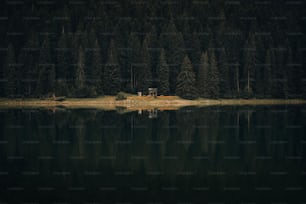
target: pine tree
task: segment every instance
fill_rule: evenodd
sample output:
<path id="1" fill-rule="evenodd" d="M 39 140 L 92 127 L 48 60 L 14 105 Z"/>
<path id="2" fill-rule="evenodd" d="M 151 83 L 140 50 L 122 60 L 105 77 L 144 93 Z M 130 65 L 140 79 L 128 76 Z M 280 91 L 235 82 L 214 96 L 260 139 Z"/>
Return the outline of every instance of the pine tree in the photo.
<path id="1" fill-rule="evenodd" d="M 51 58 L 50 47 L 49 37 L 47 35 L 43 42 L 40 50 L 39 65 L 38 63 L 39 72 L 39 76 L 37 86 L 37 94 L 39 95 L 43 95 L 49 93 L 54 92 L 55 84 L 55 68 Z"/>
<path id="2" fill-rule="evenodd" d="M 57 85 L 56 94 L 59 95 L 67 95 L 69 91 L 68 86 L 69 88 L 70 82 L 69 78 L 71 78 L 71 63 L 70 59 L 71 59 L 67 41 L 67 36 L 63 30 L 57 45 L 57 56 L 56 54 L 57 60 L 57 64 L 56 75 Z"/>
<path id="3" fill-rule="evenodd" d="M 209 80 L 208 89 L 210 97 L 214 98 L 218 98 L 219 96 L 220 89 L 219 85 L 220 81 L 220 76 L 219 72 L 215 55 L 214 51 L 212 50 L 209 55 L 209 65 L 210 63 L 208 76 Z"/>
<path id="4" fill-rule="evenodd" d="M 272 72 L 274 80 L 273 79 L 272 90 L 273 96 L 277 98 L 287 98 L 288 96 L 288 87 L 287 78 L 286 67 L 283 65 L 286 64 L 285 60 L 285 54 L 280 47 L 274 50 L 274 55 L 272 55 L 272 58 L 273 72 Z"/>
<path id="5" fill-rule="evenodd" d="M 15 93 L 16 95 L 17 84 L 16 71 L 18 71 L 14 68 L 16 68 L 16 62 L 14 48 L 12 44 L 10 43 L 8 47 L 7 55 L 6 58 L 6 62 L 4 70 L 4 78 L 7 80 L 5 84 L 4 89 L 5 96 L 10 97 L 14 97 Z"/>
<path id="6" fill-rule="evenodd" d="M 265 65 L 266 50 L 263 43 L 262 38 L 261 36 L 256 36 L 255 40 L 256 44 L 256 54 L 255 59 L 256 57 L 256 63 L 254 77 L 254 94 L 258 97 L 264 97 L 265 91 L 264 89 L 265 85 L 264 77 L 265 67 L 267 67 L 262 65 Z"/>
<path id="7" fill-rule="evenodd" d="M 57 76 L 57 79 L 66 80 L 66 76 L 67 78 L 69 75 L 69 69 L 70 63 L 69 63 L 67 54 L 68 52 L 68 48 L 66 35 L 64 31 L 62 31 L 62 33 L 59 39 L 57 47 L 57 62 L 58 64 L 56 72 Z"/>
<path id="8" fill-rule="evenodd" d="M 245 44 L 244 51 L 244 62 L 243 66 L 244 66 L 243 72 L 244 84 L 244 89 L 246 96 L 247 97 L 248 97 L 252 96 L 254 88 L 254 76 L 256 61 L 256 51 L 254 35 L 252 34 L 251 33 Z"/>
<path id="9" fill-rule="evenodd" d="M 223 97 L 229 97 L 230 95 L 230 83 L 229 74 L 229 70 L 225 48 L 222 48 L 220 52 L 219 61 L 220 79 L 220 96 Z"/>
<path id="10" fill-rule="evenodd" d="M 151 62 L 151 56 L 148 49 L 149 47 L 148 48 L 149 39 L 147 38 L 145 38 L 141 49 L 142 51 L 142 63 L 143 65 L 141 70 L 139 70 L 138 76 L 138 80 L 137 89 L 141 91 L 147 91 L 150 86 L 151 88 L 152 83 L 152 79 Z"/>
<path id="11" fill-rule="evenodd" d="M 120 68 L 118 63 L 118 59 L 114 40 L 111 40 L 110 45 L 108 51 L 108 58 L 104 68 L 104 93 L 106 94 L 113 95 L 118 93 L 119 90 L 120 92 Z"/>
<path id="12" fill-rule="evenodd" d="M 184 55 L 184 40 L 182 34 L 183 33 L 178 32 L 174 23 L 173 19 L 171 19 L 168 24 L 167 26 L 161 34 L 161 37 L 162 47 L 164 47 L 166 52 L 167 62 L 170 69 L 170 92 L 174 92 L 175 88 L 176 81 L 178 74 L 180 71 L 180 69 Z"/>
<path id="13" fill-rule="evenodd" d="M 157 71 L 156 67 L 158 62 L 159 53 L 159 49 L 156 49 L 159 47 L 159 43 L 160 43 L 157 39 L 157 35 L 155 26 L 151 26 L 150 31 L 147 35 L 146 33 L 145 39 L 147 39 L 148 45 L 148 51 L 150 55 L 150 60 L 152 76 L 152 85 L 153 87 L 157 86 L 156 82 L 157 81 L 153 79 L 156 79 L 157 75 Z"/>
<path id="14" fill-rule="evenodd" d="M 92 28 L 88 34 L 87 33 L 88 38 L 87 43 L 88 41 L 87 46 L 85 49 L 85 67 L 86 85 L 93 88 L 96 84 L 96 74 L 95 69 L 96 64 L 94 64 L 94 60 L 94 55 L 100 52 L 99 46 L 98 43 L 96 43 L 97 40 L 95 32 Z M 97 55 L 95 56 L 96 58 L 97 56 Z"/>
<path id="15" fill-rule="evenodd" d="M 290 93 L 290 97 L 293 98 L 298 98 L 298 96 L 301 92 L 300 86 L 301 88 L 301 79 L 302 73 L 301 66 L 299 63 L 299 59 L 294 59 L 293 54 L 292 48 L 289 47 L 287 50 L 288 50 L 287 55 L 286 66 L 288 82 L 288 92 Z"/>
<path id="16" fill-rule="evenodd" d="M 209 79 L 209 69 L 208 56 L 207 52 L 201 54 L 199 69 L 197 77 L 197 86 L 198 92 L 200 97 L 204 98 L 208 98 L 209 96 L 208 88 L 209 84 L 208 85 Z"/>
<path id="17" fill-rule="evenodd" d="M 160 94 L 161 95 L 168 95 L 169 93 L 169 65 L 168 67 L 166 60 L 165 51 L 163 48 L 160 53 L 160 55 L 158 61 L 157 68 L 158 86 L 158 91 Z"/>
<path id="18" fill-rule="evenodd" d="M 193 99 L 197 98 L 196 81 L 194 72 L 192 66 L 191 62 L 188 56 L 186 55 L 184 58 L 181 68 L 181 72 L 179 74 L 177 78 L 176 93 L 176 95 L 186 99 Z"/>
<path id="19" fill-rule="evenodd" d="M 101 58 L 99 44 L 97 39 L 94 44 L 94 51 L 92 60 L 93 72 L 93 77 L 92 75 L 93 81 L 93 85 L 96 90 L 97 93 L 99 94 L 103 94 L 103 68 Z"/>
<path id="20" fill-rule="evenodd" d="M 139 82 L 141 79 L 141 73 L 144 66 L 142 58 L 142 49 L 140 41 L 138 37 L 135 33 L 131 33 L 129 37 L 128 43 L 130 50 L 129 56 L 128 58 L 130 74 L 130 90 L 131 92 L 135 92 L 136 91 L 134 90 L 139 88 Z M 142 91 L 144 90 L 140 90 L 138 91 Z"/>
<path id="21" fill-rule="evenodd" d="M 271 69 L 272 69 L 271 54 L 271 50 L 269 49 L 266 51 L 265 64 L 263 75 L 264 89 L 264 93 L 263 93 L 265 98 L 271 98 L 272 93 L 271 91 L 271 87 L 272 83 L 271 82 L 272 78 L 272 74 Z"/>
<path id="22" fill-rule="evenodd" d="M 21 70 L 18 74 L 22 77 L 23 81 L 22 79 L 19 87 L 17 87 L 17 88 L 20 94 L 22 94 L 26 96 L 33 96 L 35 93 L 37 89 L 37 85 L 38 81 L 37 81 L 39 73 L 38 61 L 40 52 L 38 37 L 36 33 L 37 32 L 32 32 L 25 45 L 21 51 L 18 57 L 18 63 L 23 66 L 21 66 Z"/>
<path id="23" fill-rule="evenodd" d="M 85 54 L 84 49 L 81 45 L 78 50 L 78 58 L 76 66 L 75 77 L 75 87 L 77 91 L 81 91 L 85 86 L 85 80 L 86 82 L 85 75 L 84 67 L 85 65 Z"/>

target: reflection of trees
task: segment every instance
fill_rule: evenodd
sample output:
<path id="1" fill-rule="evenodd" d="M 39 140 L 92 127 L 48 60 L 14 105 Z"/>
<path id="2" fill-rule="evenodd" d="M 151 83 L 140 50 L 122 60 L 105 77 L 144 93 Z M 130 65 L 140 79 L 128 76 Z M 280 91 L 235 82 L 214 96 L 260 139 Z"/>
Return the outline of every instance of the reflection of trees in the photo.
<path id="1" fill-rule="evenodd" d="M 39 111 L 35 112 L 16 110 L 1 111 L 1 128 L 0 171 L 18 172 L 39 170 L 45 178 L 54 179 L 54 172 L 71 172 L 71 176 L 56 177 L 55 181 L 72 183 L 76 185 L 80 182 L 98 186 L 125 185 L 132 183 L 137 186 L 145 185 L 145 181 L 151 185 L 158 181 L 166 181 L 165 185 L 169 187 L 178 185 L 185 189 L 208 186 L 212 187 L 238 185 L 263 185 L 269 181 L 269 172 L 286 170 L 295 172 L 297 176 L 305 165 L 303 164 L 305 152 L 300 141 L 305 141 L 304 114 L 299 107 L 287 107 L 287 111 L 282 107 L 208 107 L 199 109 L 185 108 L 175 112 L 159 112 L 157 119 L 149 119 L 144 115 L 130 113 L 119 115 L 112 111 L 80 110 L 51 113 L 47 111 Z M 286 177 L 287 181 L 301 183 L 294 175 Z M 89 181 L 90 175 L 99 175 L 101 179 L 93 179 Z M 7 160 L 8 157 L 19 157 L 24 159 Z M 125 175 L 131 174 L 133 179 Z M 256 177 L 250 174 L 256 172 Z M 139 177 L 145 177 L 140 182 Z"/>

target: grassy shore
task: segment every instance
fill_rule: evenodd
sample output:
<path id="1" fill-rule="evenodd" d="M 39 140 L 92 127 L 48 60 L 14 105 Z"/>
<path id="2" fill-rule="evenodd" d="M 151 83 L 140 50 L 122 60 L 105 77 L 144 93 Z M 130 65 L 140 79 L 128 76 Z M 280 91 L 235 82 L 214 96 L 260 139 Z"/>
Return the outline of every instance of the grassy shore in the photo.
<path id="1" fill-rule="evenodd" d="M 123 107 L 130 110 L 148 109 L 157 108 L 163 110 L 167 110 L 178 109 L 187 106 L 200 106 L 231 105 L 250 105 L 254 106 L 259 105 L 275 105 L 306 104 L 306 100 L 298 99 L 230 99 L 207 99 L 187 100 L 180 98 L 176 96 L 158 96 L 157 98 L 145 96 L 130 95 L 124 100 L 117 101 L 115 96 L 106 96 L 95 98 L 68 98 L 63 101 L 57 101 L 50 99 L 44 99 L 44 100 L 32 98 L 26 99 L 14 99 L 0 98 L 0 108 L 16 108 L 29 107 L 27 108 L 43 107 L 50 108 L 59 106 L 69 108 L 95 108 L 99 109 L 112 110 L 118 107 Z"/>

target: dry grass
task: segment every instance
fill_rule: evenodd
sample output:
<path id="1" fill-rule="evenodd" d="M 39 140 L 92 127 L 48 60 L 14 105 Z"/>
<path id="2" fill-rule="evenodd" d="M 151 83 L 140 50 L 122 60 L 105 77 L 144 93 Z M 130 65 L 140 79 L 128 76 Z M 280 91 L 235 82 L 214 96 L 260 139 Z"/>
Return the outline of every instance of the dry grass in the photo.
<path id="1" fill-rule="evenodd" d="M 148 109 L 157 108 L 163 110 L 173 110 L 178 109 L 185 106 L 198 106 L 229 105 L 275 105 L 298 104 L 306 104 L 306 101 L 301 99 L 287 99 L 289 100 L 281 99 L 219 99 L 221 100 L 208 99 L 188 100 L 182 99 L 176 96 L 160 96 L 156 97 L 129 95 L 126 100 L 118 101 L 115 100 L 116 96 L 106 96 L 95 98 L 86 98 L 82 99 L 74 98 L 68 98 L 64 101 L 45 100 L 35 99 L 6 99 L 4 98 L 0 99 L 0 107 L 4 108 L 37 107 L 41 107 L 50 108 L 59 106 L 69 108 L 92 108 L 108 110 L 114 110 L 118 107 L 123 107 L 129 110 L 133 110 Z"/>

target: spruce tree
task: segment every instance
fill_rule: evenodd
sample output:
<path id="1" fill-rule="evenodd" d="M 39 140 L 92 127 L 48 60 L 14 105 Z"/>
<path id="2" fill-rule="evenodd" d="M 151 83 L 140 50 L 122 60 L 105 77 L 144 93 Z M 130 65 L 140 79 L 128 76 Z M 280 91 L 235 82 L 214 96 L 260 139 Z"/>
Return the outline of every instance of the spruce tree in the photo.
<path id="1" fill-rule="evenodd" d="M 204 98 L 208 98 L 209 96 L 208 88 L 209 84 L 209 67 L 208 56 L 207 52 L 201 54 L 201 56 L 200 61 L 198 74 L 197 77 L 197 86 L 198 92 L 200 97 Z"/>
<path id="2" fill-rule="evenodd" d="M 111 40 L 110 45 L 108 51 L 108 58 L 104 68 L 104 93 L 109 95 L 113 95 L 117 94 L 120 90 L 120 68 L 119 66 L 117 54 L 114 40 Z"/>
<path id="3" fill-rule="evenodd" d="M 147 38 L 145 38 L 141 49 L 142 53 L 142 62 L 143 66 L 140 67 L 143 69 L 139 70 L 138 76 L 138 80 L 137 89 L 141 91 L 147 92 L 148 88 L 151 87 L 152 83 L 152 79 L 151 60 L 151 56 L 149 51 L 148 48 L 149 39 Z"/>
<path id="4" fill-rule="evenodd" d="M 59 39 L 56 50 L 57 52 L 57 70 L 56 68 L 57 79 L 66 80 L 66 79 L 69 75 L 69 69 L 70 63 L 69 63 L 67 54 L 68 52 L 67 38 L 65 33 L 63 30 L 62 33 Z"/>
<path id="5" fill-rule="evenodd" d="M 75 77 L 75 87 L 77 91 L 78 92 L 80 93 L 84 89 L 86 84 L 85 83 L 86 79 L 85 78 L 85 73 L 84 69 L 85 63 L 85 52 L 83 47 L 81 45 L 78 50 L 78 58 L 76 66 Z"/>
<path id="6" fill-rule="evenodd" d="M 4 87 L 4 92 L 6 97 L 14 97 L 16 93 L 17 85 L 16 71 L 19 71 L 15 69 L 16 67 L 16 61 L 14 49 L 13 45 L 11 43 L 8 45 L 8 49 L 6 59 L 6 63 L 4 69 L 4 77 L 6 80 Z"/>
<path id="7" fill-rule="evenodd" d="M 265 63 L 263 75 L 264 89 L 264 93 L 263 93 L 265 98 L 271 98 L 272 94 L 271 90 L 272 82 L 271 83 L 272 77 L 272 68 L 271 55 L 271 51 L 269 48 L 266 52 Z"/>
<path id="8" fill-rule="evenodd" d="M 34 96 L 37 89 L 37 85 L 38 81 L 37 81 L 40 69 L 39 69 L 38 65 L 38 61 L 40 53 L 40 50 L 38 37 L 36 32 L 31 32 L 29 37 L 25 45 L 21 50 L 18 57 L 18 62 L 21 66 L 21 70 L 18 74 L 23 77 L 21 78 L 24 80 L 21 80 L 22 84 L 20 83 L 23 86 L 16 88 L 20 91 L 19 92 L 26 96 Z"/>
<path id="9" fill-rule="evenodd" d="M 208 89 L 210 97 L 214 98 L 218 98 L 219 97 L 220 85 L 220 76 L 218 68 L 215 54 L 213 50 L 212 50 L 209 55 L 209 71 L 208 76 L 209 80 Z"/>
<path id="10" fill-rule="evenodd" d="M 220 52 L 219 61 L 220 79 L 220 96 L 223 97 L 229 97 L 230 95 L 230 86 L 229 71 L 229 67 L 228 65 L 226 52 L 224 47 L 222 47 Z"/>
<path id="11" fill-rule="evenodd" d="M 196 83 L 195 74 L 193 70 L 191 62 L 188 56 L 186 55 L 181 66 L 181 70 L 177 78 L 176 93 L 176 95 L 186 99 L 194 99 L 198 97 L 196 87 Z"/>
<path id="12" fill-rule="evenodd" d="M 142 49 L 140 41 L 138 37 L 135 33 L 131 33 L 129 37 L 128 43 L 130 50 L 128 58 L 129 65 L 128 69 L 131 71 L 129 71 L 130 77 L 129 75 L 130 87 L 130 91 L 133 92 L 139 88 L 139 82 L 141 79 L 141 73 L 144 66 L 142 58 Z M 144 90 L 140 90 L 138 91 L 142 91 Z"/>
<path id="13" fill-rule="evenodd" d="M 254 34 L 250 34 L 250 35 L 245 44 L 244 51 L 244 57 L 243 70 L 244 88 L 244 92 L 246 97 L 249 97 L 253 95 L 254 85 L 254 77 L 256 61 L 256 51 Z"/>
<path id="14" fill-rule="evenodd" d="M 87 33 L 88 38 L 87 42 L 87 46 L 85 48 L 85 67 L 86 85 L 89 87 L 94 88 L 94 87 L 96 84 L 96 74 L 95 70 L 96 68 L 96 64 L 94 64 L 95 59 L 93 58 L 98 56 L 96 55 L 95 57 L 94 55 L 100 52 L 99 46 L 98 43 L 96 43 L 97 40 L 95 32 L 92 27 L 89 33 Z"/>
<path id="15" fill-rule="evenodd" d="M 161 95 L 168 95 L 169 93 L 170 88 L 169 85 L 169 67 L 166 61 L 165 50 L 163 49 L 161 49 L 160 55 L 158 61 L 157 68 L 156 66 L 157 71 L 158 83 L 158 93 Z"/>
<path id="16" fill-rule="evenodd" d="M 70 59 L 71 59 L 69 50 L 67 40 L 67 35 L 63 30 L 59 40 L 58 43 L 56 51 L 57 51 L 57 56 L 56 54 L 57 60 L 56 78 L 57 86 L 56 93 L 59 95 L 67 95 L 69 91 L 69 84 L 71 76 L 71 63 Z"/>
<path id="17" fill-rule="evenodd" d="M 103 80 L 104 82 L 103 75 L 103 69 L 101 57 L 98 40 L 96 39 L 95 43 L 94 44 L 94 52 L 92 58 L 93 74 L 92 76 L 93 82 L 92 84 L 96 90 L 97 93 L 99 94 L 103 94 Z"/>
<path id="18" fill-rule="evenodd" d="M 55 67 L 52 61 L 50 50 L 50 43 L 49 38 L 50 37 L 46 36 L 42 44 L 40 51 L 39 64 L 38 63 L 39 72 L 38 81 L 36 90 L 38 95 L 43 95 L 49 93 L 54 92 L 55 88 Z"/>
<path id="19" fill-rule="evenodd" d="M 170 69 L 170 92 L 174 92 L 175 88 L 176 81 L 178 74 L 180 71 L 180 67 L 182 63 L 184 55 L 184 41 L 182 33 L 178 32 L 175 24 L 172 18 L 170 21 L 161 34 L 161 42 L 163 47 L 165 48 L 167 60 L 168 65 Z"/>

